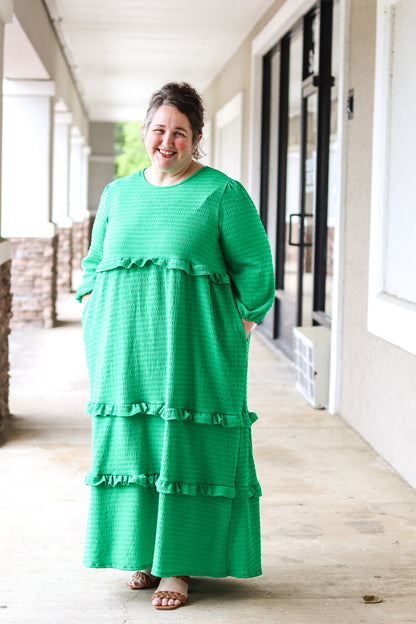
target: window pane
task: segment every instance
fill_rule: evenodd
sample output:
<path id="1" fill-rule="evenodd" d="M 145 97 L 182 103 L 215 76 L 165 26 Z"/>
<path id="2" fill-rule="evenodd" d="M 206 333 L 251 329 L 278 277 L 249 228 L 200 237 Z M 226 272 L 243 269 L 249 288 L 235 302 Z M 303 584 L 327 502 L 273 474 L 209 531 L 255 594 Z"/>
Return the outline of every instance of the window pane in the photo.
<path id="1" fill-rule="evenodd" d="M 312 326 L 313 292 L 314 236 L 315 218 L 316 192 L 316 154 L 317 132 L 317 119 L 318 99 L 317 92 L 307 98 L 306 125 L 306 149 L 305 172 L 305 208 L 304 231 L 304 239 L 308 246 L 304 248 L 302 324 L 304 326 Z"/>
<path id="2" fill-rule="evenodd" d="M 390 145 L 386 150 L 389 160 L 385 168 L 390 180 L 386 183 L 387 197 L 385 231 L 385 248 L 386 252 L 384 282 L 385 291 L 389 294 L 412 303 L 416 303 L 416 247 L 415 243 L 416 227 L 416 216 L 414 192 L 412 181 L 415 174 L 416 146 L 416 83 L 414 79 L 414 69 L 416 65 L 416 45 L 415 41 L 416 3 L 412 0 L 408 0 L 396 4 L 393 13 L 393 31 L 391 39 L 390 60 L 390 102 L 388 135 L 390 140 Z"/>
<path id="3" fill-rule="evenodd" d="M 286 230 L 284 288 L 286 292 L 295 301 L 297 296 L 298 274 L 298 247 L 289 245 L 289 220 L 291 213 L 300 213 L 300 173 L 301 151 L 301 126 L 302 92 L 302 32 L 298 31 L 291 39 L 290 46 L 289 87 L 289 111 L 288 134 L 287 177 L 286 208 Z M 299 242 L 299 225 L 297 220 L 292 218 L 292 242 Z"/>
<path id="4" fill-rule="evenodd" d="M 333 293 L 334 242 L 335 236 L 336 217 L 339 204 L 339 182 L 337 166 L 339 155 L 337 130 L 338 122 L 339 73 L 340 43 L 340 5 L 339 0 L 335 0 L 333 8 L 333 33 L 332 56 L 332 74 L 335 79 L 335 83 L 331 90 L 331 117 L 330 122 L 331 126 L 330 135 L 329 166 L 328 199 L 328 215 L 327 224 L 328 228 L 327 241 L 327 260 L 325 313 L 332 317 Z"/>
<path id="5" fill-rule="evenodd" d="M 276 255 L 277 213 L 278 162 L 278 136 L 279 114 L 280 80 L 280 63 L 281 55 L 279 49 L 273 56 L 271 60 L 270 110 L 269 152 L 268 188 L 267 203 L 267 233 L 270 243 L 273 260 L 274 269 L 277 270 Z M 274 331 L 275 302 L 272 307 L 268 312 L 263 322 L 272 335 Z"/>
<path id="6" fill-rule="evenodd" d="M 276 237 L 277 215 L 277 198 L 278 166 L 278 139 L 279 107 L 280 58 L 280 52 L 278 52 L 271 58 L 271 98 L 270 121 L 270 138 L 269 163 L 268 211 L 267 232 L 269 238 L 274 264 L 276 267 Z"/>

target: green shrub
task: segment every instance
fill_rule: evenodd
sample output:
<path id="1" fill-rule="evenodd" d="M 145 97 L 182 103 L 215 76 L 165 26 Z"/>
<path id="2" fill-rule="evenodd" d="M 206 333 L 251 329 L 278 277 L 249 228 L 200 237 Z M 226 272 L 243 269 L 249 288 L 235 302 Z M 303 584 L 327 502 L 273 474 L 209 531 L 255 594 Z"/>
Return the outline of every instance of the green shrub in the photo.
<path id="1" fill-rule="evenodd" d="M 150 165 L 150 160 L 142 141 L 141 136 L 141 128 L 142 124 L 139 122 L 121 122 L 115 124 L 115 177 L 119 178 L 133 173 Z"/>

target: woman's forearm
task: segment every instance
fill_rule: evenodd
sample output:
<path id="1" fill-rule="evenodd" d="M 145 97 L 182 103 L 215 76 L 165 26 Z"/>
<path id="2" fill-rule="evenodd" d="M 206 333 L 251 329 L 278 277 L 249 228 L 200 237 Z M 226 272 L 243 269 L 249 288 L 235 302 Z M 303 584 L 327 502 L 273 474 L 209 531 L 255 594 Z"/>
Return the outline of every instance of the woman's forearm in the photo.
<path id="1" fill-rule="evenodd" d="M 246 337 L 248 337 L 248 335 L 251 330 L 255 324 L 253 321 L 251 321 L 241 318 L 242 323 L 246 334 Z"/>

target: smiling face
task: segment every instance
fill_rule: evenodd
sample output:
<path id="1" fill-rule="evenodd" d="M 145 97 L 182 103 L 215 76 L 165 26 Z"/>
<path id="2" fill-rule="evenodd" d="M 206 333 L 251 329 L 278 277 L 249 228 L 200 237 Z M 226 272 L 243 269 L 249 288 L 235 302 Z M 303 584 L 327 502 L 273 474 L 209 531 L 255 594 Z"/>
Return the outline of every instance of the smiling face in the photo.
<path id="1" fill-rule="evenodd" d="M 194 150 L 192 129 L 188 117 L 179 111 L 176 107 L 163 105 L 155 111 L 153 118 L 146 131 L 144 139 L 144 143 L 152 163 L 152 167 L 163 175 L 176 176 L 187 171 L 191 164 L 193 159 L 193 150 Z"/>

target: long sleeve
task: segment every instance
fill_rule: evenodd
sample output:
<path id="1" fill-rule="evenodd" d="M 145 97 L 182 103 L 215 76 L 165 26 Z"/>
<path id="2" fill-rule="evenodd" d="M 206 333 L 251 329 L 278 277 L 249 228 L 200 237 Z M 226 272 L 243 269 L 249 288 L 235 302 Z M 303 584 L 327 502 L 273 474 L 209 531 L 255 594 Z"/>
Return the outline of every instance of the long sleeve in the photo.
<path id="1" fill-rule="evenodd" d="M 275 292 L 273 265 L 269 241 L 254 204 L 241 184 L 232 180 L 227 186 L 222 199 L 220 213 L 220 240 L 240 317 L 257 323 L 261 321 L 273 303 Z"/>
<path id="2" fill-rule="evenodd" d="M 108 214 L 108 210 L 106 204 L 106 200 L 109 186 L 107 185 L 102 194 L 93 227 L 90 249 L 86 257 L 82 260 L 83 278 L 81 283 L 78 288 L 75 296 L 77 300 L 81 302 L 84 295 L 92 291 L 96 280 L 96 269 L 102 258 L 104 241 L 107 226 Z"/>

